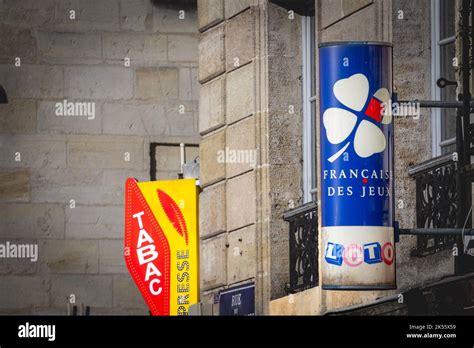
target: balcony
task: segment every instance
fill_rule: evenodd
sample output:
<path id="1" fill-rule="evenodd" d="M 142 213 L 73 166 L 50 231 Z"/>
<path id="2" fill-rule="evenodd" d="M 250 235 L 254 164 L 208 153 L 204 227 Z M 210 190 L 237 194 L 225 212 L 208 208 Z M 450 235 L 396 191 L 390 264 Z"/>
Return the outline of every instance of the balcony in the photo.
<path id="1" fill-rule="evenodd" d="M 458 165 L 455 153 L 434 158 L 422 163 L 409 167 L 408 171 L 410 176 L 416 181 L 416 214 L 417 228 L 430 229 L 456 228 L 460 226 L 459 210 L 460 188 L 459 184 Z M 283 219 L 289 223 L 289 282 L 285 289 L 288 295 L 318 286 L 319 281 L 318 266 L 318 228 L 317 205 L 314 201 L 284 213 Z M 458 235 L 437 233 L 417 235 L 417 246 L 412 255 L 418 257 L 427 256 L 451 248 L 460 241 Z"/>
<path id="2" fill-rule="evenodd" d="M 315 202 L 311 202 L 300 207 L 286 212 L 283 217 L 289 224 L 289 251 L 290 255 L 289 266 L 290 280 L 285 289 L 287 293 L 294 293 L 314 287 L 318 285 L 318 231 L 317 206 Z"/>
<path id="3" fill-rule="evenodd" d="M 416 214 L 417 228 L 427 228 L 431 229 L 444 228 L 454 228 L 459 227 L 459 217 L 458 211 L 460 194 L 459 179 L 457 172 L 458 166 L 455 153 L 437 157 L 416 165 L 409 167 L 408 171 L 410 176 L 416 180 Z M 442 234 L 435 235 L 418 235 L 417 246 L 411 255 L 420 257 L 430 255 L 442 250 L 452 248 L 458 241 L 458 237 L 454 235 Z"/>

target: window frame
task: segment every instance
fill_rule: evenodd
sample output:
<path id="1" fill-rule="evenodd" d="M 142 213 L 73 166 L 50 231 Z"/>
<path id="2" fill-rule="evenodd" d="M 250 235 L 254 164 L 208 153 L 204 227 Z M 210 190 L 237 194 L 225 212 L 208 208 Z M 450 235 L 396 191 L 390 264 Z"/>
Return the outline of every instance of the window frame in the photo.
<path id="1" fill-rule="evenodd" d="M 181 144 L 182 143 L 153 142 L 149 142 L 149 175 L 150 181 L 155 181 L 159 180 L 158 177 L 158 170 L 157 155 L 157 151 L 159 147 L 167 147 L 180 148 Z M 199 144 L 184 143 L 185 149 L 185 154 L 187 148 L 199 148 Z M 176 172 L 176 178 L 178 178 L 178 172 Z"/>
<path id="2" fill-rule="evenodd" d="M 303 165 L 302 172 L 303 204 L 305 204 L 316 200 L 317 185 L 316 180 L 317 176 L 316 169 L 316 115 L 315 110 L 316 102 L 315 87 L 316 77 L 315 56 L 316 52 L 315 31 L 315 16 L 302 16 L 302 109 L 303 115 L 302 138 Z"/>
<path id="3" fill-rule="evenodd" d="M 440 37 L 441 29 L 441 4 L 440 0 L 431 0 L 431 100 L 441 100 L 441 90 L 437 85 L 437 81 L 441 76 L 441 46 L 455 42 L 456 35 L 441 39 Z M 454 137 L 446 140 L 442 140 L 442 129 L 443 125 L 442 118 L 442 112 L 440 108 L 431 108 L 432 122 L 431 121 L 432 144 L 432 157 L 436 157 L 442 155 L 443 147 L 455 144 L 456 138 Z"/>

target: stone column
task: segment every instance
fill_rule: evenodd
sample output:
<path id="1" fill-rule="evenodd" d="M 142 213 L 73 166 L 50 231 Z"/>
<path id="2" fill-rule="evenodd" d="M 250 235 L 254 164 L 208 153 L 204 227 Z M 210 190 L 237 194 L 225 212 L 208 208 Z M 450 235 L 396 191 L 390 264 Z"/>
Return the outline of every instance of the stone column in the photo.
<path id="1" fill-rule="evenodd" d="M 237 1 L 199 0 L 198 5 L 199 26 L 201 33 L 199 44 L 199 79 L 201 86 L 199 118 L 201 139 L 201 185 L 203 189 L 200 200 L 201 270 L 202 302 L 211 302 L 220 289 L 255 280 L 257 314 L 268 313 L 269 293 L 269 240 L 268 164 L 267 97 L 267 18 L 267 1 Z"/>

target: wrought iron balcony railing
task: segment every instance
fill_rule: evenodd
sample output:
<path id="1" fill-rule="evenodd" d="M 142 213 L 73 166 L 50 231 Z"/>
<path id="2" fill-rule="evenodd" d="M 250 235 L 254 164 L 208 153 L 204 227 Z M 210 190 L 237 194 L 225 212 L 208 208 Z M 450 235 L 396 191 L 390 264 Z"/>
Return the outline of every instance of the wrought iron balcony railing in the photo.
<path id="1" fill-rule="evenodd" d="M 409 168 L 408 172 L 416 181 L 416 222 L 418 228 L 454 228 L 458 227 L 459 190 L 458 181 L 459 179 L 457 174 L 458 164 L 455 153 L 437 157 Z M 415 256 L 426 256 L 452 247 L 458 241 L 457 235 L 441 234 L 435 235 L 418 235 L 417 240 L 417 248 L 411 253 Z"/>
<path id="2" fill-rule="evenodd" d="M 290 258 L 289 262 L 290 270 L 290 280 L 286 289 L 287 293 L 293 293 L 314 287 L 318 284 L 318 233 L 317 206 L 315 202 L 311 202 L 300 207 L 286 212 L 283 217 L 285 221 L 289 222 L 289 246 Z"/>

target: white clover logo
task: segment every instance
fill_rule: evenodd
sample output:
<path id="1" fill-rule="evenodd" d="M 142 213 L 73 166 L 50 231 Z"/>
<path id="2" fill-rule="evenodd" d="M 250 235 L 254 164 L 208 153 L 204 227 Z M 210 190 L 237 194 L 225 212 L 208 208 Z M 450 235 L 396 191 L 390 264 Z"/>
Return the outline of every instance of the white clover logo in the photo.
<path id="1" fill-rule="evenodd" d="M 378 123 L 389 124 L 392 122 L 392 116 L 390 104 L 390 95 L 388 89 L 384 88 L 378 89 L 367 105 L 364 113 L 360 113 L 366 104 L 369 92 L 369 82 L 366 76 L 360 73 L 355 74 L 348 78 L 338 80 L 333 87 L 333 93 L 337 100 L 345 106 L 355 112 L 335 107 L 329 108 L 323 113 L 323 123 L 326 133 L 328 141 L 332 144 L 337 145 L 345 142 L 345 145 L 327 160 L 332 163 L 337 159 L 346 151 L 350 144 L 347 140 L 357 126 L 355 133 L 353 146 L 356 154 L 360 157 L 366 158 L 385 150 L 386 146 L 386 140 L 384 134 L 377 124 L 363 118 L 369 117 Z M 353 113 L 358 111 L 358 115 Z"/>

